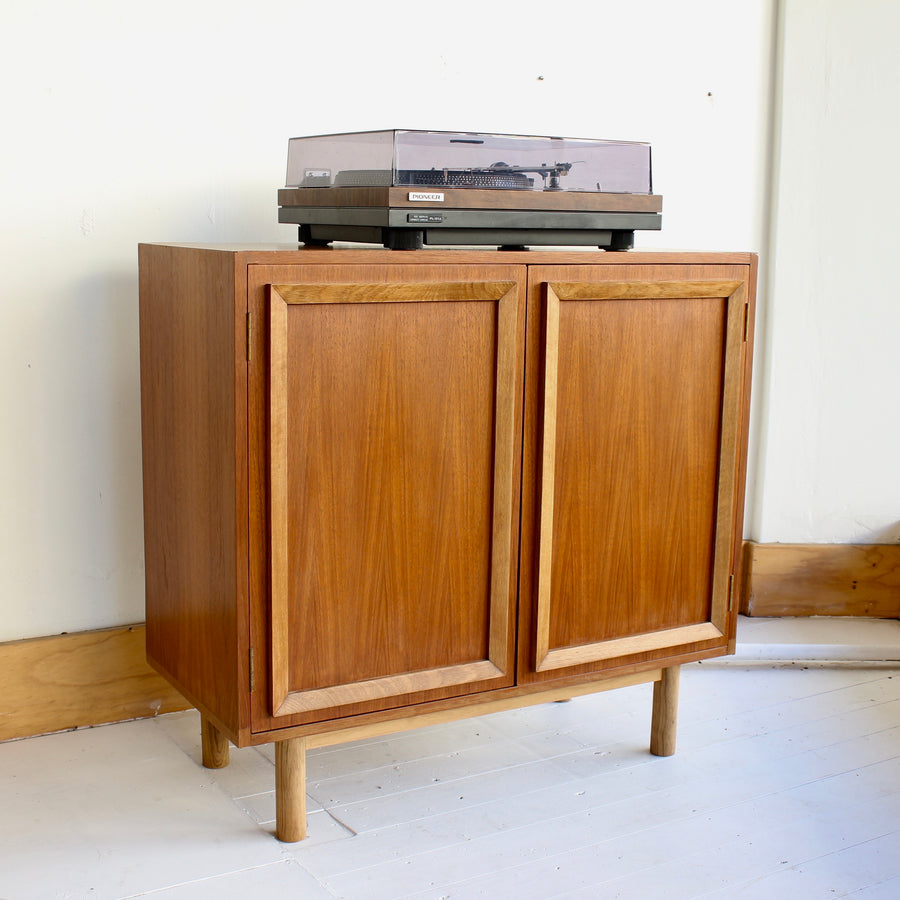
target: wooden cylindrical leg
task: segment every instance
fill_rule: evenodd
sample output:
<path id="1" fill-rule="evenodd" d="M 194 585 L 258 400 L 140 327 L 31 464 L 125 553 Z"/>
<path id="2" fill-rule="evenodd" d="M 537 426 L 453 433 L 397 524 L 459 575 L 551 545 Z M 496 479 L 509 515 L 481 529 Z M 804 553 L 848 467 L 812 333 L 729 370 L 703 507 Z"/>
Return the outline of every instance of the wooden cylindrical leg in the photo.
<path id="1" fill-rule="evenodd" d="M 276 771 L 276 837 L 282 842 L 296 842 L 305 838 L 307 833 L 306 812 L 306 742 L 303 737 L 278 741 L 275 745 Z"/>
<path id="2" fill-rule="evenodd" d="M 202 762 L 204 767 L 214 769 L 226 767 L 229 763 L 229 740 L 205 717 L 201 716 Z"/>
<path id="3" fill-rule="evenodd" d="M 669 756 L 675 754 L 677 723 L 678 701 L 680 674 L 680 666 L 662 669 L 662 679 L 654 683 L 650 748 L 651 753 L 658 756 Z"/>

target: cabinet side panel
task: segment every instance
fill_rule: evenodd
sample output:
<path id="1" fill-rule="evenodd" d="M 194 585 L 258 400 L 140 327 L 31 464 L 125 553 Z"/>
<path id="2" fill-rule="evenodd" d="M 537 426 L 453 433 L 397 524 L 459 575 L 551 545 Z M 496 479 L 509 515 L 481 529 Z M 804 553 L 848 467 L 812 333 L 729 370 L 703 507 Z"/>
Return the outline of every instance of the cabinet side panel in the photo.
<path id="1" fill-rule="evenodd" d="M 233 732 L 238 729 L 237 672 L 236 496 L 235 483 L 235 316 L 232 254 L 144 245 L 140 249 L 140 335 L 147 632 L 147 659 L 195 704 Z"/>

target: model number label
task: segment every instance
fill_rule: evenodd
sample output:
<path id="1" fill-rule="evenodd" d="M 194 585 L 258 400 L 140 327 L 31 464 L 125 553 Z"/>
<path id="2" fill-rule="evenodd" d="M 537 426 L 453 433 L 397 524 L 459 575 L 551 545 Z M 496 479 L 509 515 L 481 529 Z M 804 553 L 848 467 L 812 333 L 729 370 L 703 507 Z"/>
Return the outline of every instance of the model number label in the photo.
<path id="1" fill-rule="evenodd" d="M 409 192 L 408 197 L 408 201 L 433 202 L 444 202 L 444 194 L 437 192 Z"/>

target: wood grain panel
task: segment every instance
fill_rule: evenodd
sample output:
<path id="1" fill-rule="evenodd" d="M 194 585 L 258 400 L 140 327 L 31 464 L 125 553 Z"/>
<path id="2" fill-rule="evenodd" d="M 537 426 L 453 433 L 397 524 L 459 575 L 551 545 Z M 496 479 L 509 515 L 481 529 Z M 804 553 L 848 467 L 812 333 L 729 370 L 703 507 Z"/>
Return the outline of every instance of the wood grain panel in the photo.
<path id="1" fill-rule="evenodd" d="M 420 284 L 517 283 L 515 308 L 512 312 L 516 334 L 513 356 L 517 361 L 515 380 L 520 389 L 523 376 L 521 361 L 524 339 L 524 269 L 520 266 L 410 265 L 423 259 L 419 254 L 374 253 L 315 251 L 278 254 L 245 254 L 254 263 L 247 267 L 249 279 L 248 300 L 254 319 L 249 386 L 250 408 L 256 411 L 249 423 L 250 453 L 250 520 L 251 640 L 256 649 L 255 688 L 250 695 L 254 731 L 290 727 L 293 732 L 304 723 L 320 722 L 326 714 L 320 709 L 273 717 L 269 651 L 271 630 L 269 598 L 269 500 L 268 355 L 269 351 L 268 296 L 272 286 L 382 284 Z M 339 707 L 341 715 L 396 715 L 397 704 L 433 702 L 495 686 L 495 678 L 382 699 L 363 700 Z M 514 652 L 514 608 L 509 606 L 506 626 L 507 655 Z M 517 390 L 514 403 L 515 445 L 521 440 L 521 393 Z M 505 595 L 515 596 L 516 566 L 511 564 Z M 294 263 L 315 260 L 318 265 L 257 265 L 271 259 Z M 343 265 L 334 263 L 346 258 L 357 262 L 378 259 L 378 265 Z M 518 524 L 518 491 L 513 493 L 511 520 Z M 513 530 L 508 548 L 514 559 L 517 552 L 517 534 Z M 520 459 L 517 453 L 513 459 L 514 483 L 518 484 Z M 383 683 L 361 692 L 371 696 L 383 689 Z M 457 263 L 462 255 L 449 253 L 449 259 Z M 498 364 L 503 347 L 498 347 Z"/>
<path id="2" fill-rule="evenodd" d="M 727 642 L 729 600 L 733 570 L 733 535 L 741 454 L 742 392 L 746 358 L 743 352 L 746 293 L 743 280 L 711 278 L 698 277 L 675 281 L 662 275 L 651 281 L 554 281 L 546 287 L 542 343 L 544 359 L 541 392 L 540 504 L 538 508 L 533 665 L 540 672 L 657 656 L 680 647 L 688 650 Z"/>
<path id="3" fill-rule="evenodd" d="M 552 417 L 545 413 L 545 444 L 557 444 L 552 477 L 542 483 L 557 485 L 557 501 L 543 515 L 553 515 L 552 565 L 539 587 L 548 624 L 547 649 L 571 648 L 706 622 L 709 618 L 720 429 L 725 305 L 722 300 L 664 299 L 554 302 L 548 291 L 548 307 L 562 305 L 558 355 L 562 357 L 554 391 L 545 390 L 546 402 L 559 411 Z M 570 664 L 566 654 L 552 658 L 555 666 Z M 631 285 L 633 297 L 651 292 Z M 551 662 L 541 658 L 539 668 Z"/>
<path id="4" fill-rule="evenodd" d="M 281 206 L 319 207 L 374 206 L 389 207 L 481 209 L 499 209 L 596 211 L 661 212 L 663 198 L 659 195 L 581 192 L 520 192 L 468 189 L 445 189 L 438 192 L 444 195 L 444 202 L 409 201 L 410 188 L 384 187 L 342 187 L 325 190 L 318 188 L 287 188 L 278 190 L 278 201 Z"/>
<path id="5" fill-rule="evenodd" d="M 486 327 L 477 313 L 449 316 L 439 335 L 416 345 L 418 318 L 401 337 L 386 318 L 367 333 L 366 307 L 493 306 L 493 378 L 505 384 L 504 369 L 514 368 L 513 391 L 493 393 L 492 486 L 455 501 L 464 513 L 455 517 L 428 485 L 454 490 L 453 471 L 446 482 L 427 473 L 412 489 L 406 453 L 393 452 L 397 464 L 383 479 L 383 490 L 369 491 L 357 517 L 374 564 L 358 584 L 369 616 L 331 614 L 323 633 L 337 644 L 349 625 L 366 624 L 371 670 L 349 672 L 358 679 L 308 687 L 313 704 L 338 702 L 337 713 L 361 724 L 384 727 L 388 720 L 413 718 L 417 709 L 441 714 L 480 702 L 479 690 L 511 704 L 537 689 L 542 679 L 577 687 L 597 677 L 625 676 L 725 652 L 725 638 L 696 631 L 714 623 L 728 579 L 728 549 L 717 539 L 711 620 L 614 638 L 622 655 L 585 661 L 582 644 L 550 647 L 566 616 L 546 616 L 549 653 L 576 653 L 570 666 L 533 673 L 534 604 L 522 602 L 520 683 L 493 677 L 493 659 L 503 649 L 509 662 L 521 506 L 523 597 L 532 598 L 535 579 L 535 500 L 541 492 L 539 459 L 541 353 L 540 296 L 529 287 L 528 330 L 524 330 L 526 268 L 560 288 L 563 306 L 597 300 L 572 294 L 580 283 L 612 283 L 607 291 L 633 291 L 632 283 L 687 283 L 748 283 L 747 332 L 752 333 L 755 260 L 753 254 L 561 251 L 510 252 L 423 250 L 412 255 L 376 249 L 296 249 L 287 245 L 179 246 L 143 245 L 141 249 L 142 379 L 149 387 L 144 409 L 148 552 L 148 602 L 154 663 L 237 746 L 261 742 L 270 728 L 283 736 L 341 729 L 324 706 L 272 718 L 270 640 L 277 609 L 270 609 L 270 532 L 270 418 L 284 416 L 288 464 L 281 477 L 292 493 L 277 538 L 286 542 L 285 590 L 333 575 L 327 560 L 298 573 L 290 563 L 305 540 L 306 517 L 294 510 L 294 493 L 330 492 L 296 477 L 305 454 L 339 447 L 330 467 L 311 467 L 353 497 L 355 475 L 345 478 L 354 450 L 309 431 L 310 441 L 297 440 L 295 423 L 312 408 L 290 364 L 285 375 L 284 403 L 270 407 L 269 373 L 270 333 L 265 285 L 331 284 L 316 303 L 298 293 L 295 304 L 286 303 L 284 357 L 293 361 L 293 344 L 350 361 L 378 362 L 377 345 L 419 386 L 360 378 L 346 403 L 329 404 L 322 383 L 311 382 L 328 413 L 322 420 L 337 439 L 365 431 L 365 392 L 400 409 L 415 408 L 421 422 L 399 427 L 405 416 L 388 417 L 388 428 L 372 431 L 379 449 L 400 446 L 417 429 L 432 433 L 430 446 L 447 446 L 450 470 L 459 468 L 470 443 L 465 430 L 415 392 L 438 381 L 439 363 L 467 384 L 467 372 L 484 370 Z M 455 574 L 438 586 L 450 595 L 460 585 L 479 583 L 480 594 L 448 609 L 445 633 L 463 623 L 459 642 L 438 629 L 417 629 L 417 615 L 433 617 L 434 607 L 400 603 L 400 638 L 394 605 L 371 599 L 416 568 L 388 561 L 398 532 L 389 524 L 382 535 L 372 526 L 380 510 L 431 505 L 439 534 L 452 535 L 469 508 L 478 508 L 477 529 L 491 546 L 487 557 L 475 555 L 461 575 L 457 563 L 466 554 L 439 547 L 429 557 L 437 568 L 450 565 Z M 748 339 L 735 362 L 727 350 L 725 382 L 740 384 L 734 466 L 719 473 L 734 495 L 718 494 L 720 519 L 729 518 L 733 546 L 738 546 L 750 355 Z M 282 611 L 293 643 L 281 657 L 290 682 L 322 648 L 322 635 L 296 630 L 303 613 L 292 604 Z M 330 325 L 326 308 L 351 309 L 368 341 L 355 345 Z M 475 299 L 480 286 L 517 282 L 515 304 Z M 337 343 L 312 341 L 302 334 L 308 323 L 295 315 L 302 306 L 314 311 L 312 327 L 337 339 Z M 381 664 L 399 646 L 402 665 L 424 660 L 425 668 L 396 672 Z M 337 529 L 325 531 L 322 546 L 354 550 Z M 427 296 L 431 285 L 457 285 L 458 297 Z M 377 304 L 347 286 L 376 284 Z M 417 351 L 404 359 L 396 347 L 411 338 Z M 476 458 L 485 458 L 480 430 L 472 438 Z M 419 287 L 391 298 L 392 286 L 413 284 Z M 474 611 L 480 611 L 480 630 L 467 630 Z M 469 417 L 471 399 L 465 399 L 458 417 Z M 495 335 L 515 332 L 508 343 Z M 662 297 L 633 297 L 642 303 Z"/>
<path id="6" fill-rule="evenodd" d="M 246 399 L 244 349 L 236 344 L 245 329 L 245 296 L 236 309 L 234 258 L 228 253 L 142 245 L 140 249 L 140 341 L 144 527 L 148 658 L 193 702 L 205 707 L 231 737 L 241 728 L 238 643 L 246 617 L 239 612 L 246 603 L 246 554 L 238 550 L 239 505 L 244 506 L 242 491 L 245 443 L 236 437 Z"/>
<path id="7" fill-rule="evenodd" d="M 270 289 L 270 408 L 272 644 L 272 697 L 277 716 L 510 676 L 510 595 L 517 362 L 518 294 L 515 283 L 279 285 Z"/>
<path id="8" fill-rule="evenodd" d="M 424 249 L 409 253 L 369 247 L 349 246 L 320 248 L 298 247 L 296 243 L 254 243 L 245 242 L 225 245 L 195 243 L 145 245 L 196 251 L 212 251 L 233 256 L 236 271 L 258 266 L 283 267 L 300 265 L 322 267 L 321 273 L 330 268 L 368 267 L 371 274 L 376 269 L 385 269 L 385 281 L 397 280 L 397 271 L 416 267 L 423 271 L 430 267 L 444 266 L 459 272 L 462 267 L 569 266 L 582 270 L 571 281 L 590 280 L 584 273 L 588 268 L 597 266 L 620 275 L 611 275 L 608 280 L 628 280 L 631 272 L 634 280 L 649 281 L 659 276 L 665 280 L 679 277 L 688 269 L 692 270 L 689 280 L 738 277 L 741 269 L 747 274 L 756 267 L 757 256 L 750 252 L 630 250 L 626 255 L 604 251 L 555 249 L 499 252 L 495 249 Z M 716 275 L 700 271 L 703 267 L 718 267 Z M 271 283 L 280 283 L 286 279 L 280 278 Z M 327 281 L 327 276 L 315 280 Z"/>
<path id="9" fill-rule="evenodd" d="M 0 741 L 136 718 L 147 717 L 188 708 L 186 700 L 149 667 L 145 659 L 145 629 L 142 624 L 124 627 L 46 637 L 0 644 L 0 682 L 4 686 L 0 703 Z"/>
<path id="10" fill-rule="evenodd" d="M 545 563 L 549 542 L 556 560 L 540 583 L 541 598 L 568 597 L 577 605 L 572 609 L 555 605 L 550 646 L 581 645 L 633 634 L 638 621 L 644 624 L 644 644 L 663 647 L 666 637 L 648 633 L 708 619 L 710 586 L 705 582 L 713 568 L 707 554 L 671 544 L 692 534 L 700 546 L 713 544 L 722 395 L 725 300 L 709 295 L 722 289 L 717 283 L 698 292 L 696 285 L 671 285 L 665 302 L 568 303 L 560 344 L 564 349 L 561 371 L 551 376 L 551 360 L 561 353 L 551 349 L 551 318 L 559 318 L 558 304 L 548 290 L 545 379 L 544 470 L 556 476 L 543 481 L 541 551 Z M 653 294 L 654 302 L 667 296 L 658 285 L 614 285 L 558 285 L 562 293 L 577 297 L 575 286 L 611 299 L 624 292 L 630 299 Z M 679 296 L 694 293 L 719 307 L 708 310 Z M 555 525 L 544 541 L 545 519 L 551 515 Z M 707 627 L 699 629 L 696 640 L 714 636 Z M 559 501 L 554 503 L 554 485 L 564 486 Z M 595 609 L 597 597 L 609 600 Z M 595 648 L 603 658 L 614 654 Z M 562 444 L 558 460 L 555 445 Z"/>

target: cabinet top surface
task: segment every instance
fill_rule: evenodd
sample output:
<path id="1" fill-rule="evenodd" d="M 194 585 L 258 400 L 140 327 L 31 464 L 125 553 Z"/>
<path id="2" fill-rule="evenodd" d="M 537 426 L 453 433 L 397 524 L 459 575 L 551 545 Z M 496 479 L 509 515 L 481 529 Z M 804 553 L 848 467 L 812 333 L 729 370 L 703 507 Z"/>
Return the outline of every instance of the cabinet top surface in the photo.
<path id="1" fill-rule="evenodd" d="M 247 264 L 363 264 L 367 263 L 418 264 L 467 264 L 572 265 L 697 264 L 750 264 L 756 260 L 756 253 L 746 252 L 652 250 L 648 251 L 634 250 L 615 252 L 584 249 L 566 249 L 510 251 L 458 248 L 449 249 L 389 250 L 378 248 L 364 248 L 354 245 L 338 245 L 332 248 L 308 248 L 292 244 L 258 243 L 157 243 L 139 245 L 228 254 Z"/>

